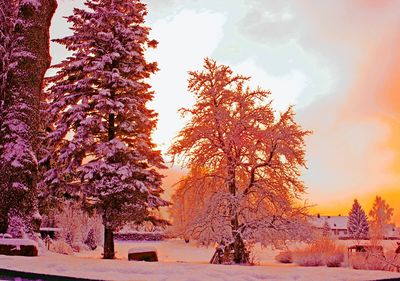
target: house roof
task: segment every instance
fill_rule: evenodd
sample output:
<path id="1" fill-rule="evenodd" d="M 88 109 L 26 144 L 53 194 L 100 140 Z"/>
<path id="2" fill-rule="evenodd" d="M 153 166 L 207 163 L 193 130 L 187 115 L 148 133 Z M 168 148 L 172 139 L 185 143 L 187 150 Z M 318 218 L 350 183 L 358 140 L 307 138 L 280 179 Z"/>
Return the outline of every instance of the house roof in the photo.
<path id="1" fill-rule="evenodd" d="M 348 216 L 314 216 L 310 218 L 310 223 L 316 227 L 321 228 L 322 228 L 325 222 L 326 221 L 331 229 L 347 229 Z"/>

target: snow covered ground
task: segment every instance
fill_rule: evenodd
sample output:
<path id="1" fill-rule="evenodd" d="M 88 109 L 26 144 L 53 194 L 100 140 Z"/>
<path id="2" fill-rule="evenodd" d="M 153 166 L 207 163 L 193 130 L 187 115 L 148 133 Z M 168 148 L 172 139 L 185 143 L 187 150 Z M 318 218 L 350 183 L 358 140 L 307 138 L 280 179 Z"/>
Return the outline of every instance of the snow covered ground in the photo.
<path id="1" fill-rule="evenodd" d="M 160 242 L 117 242 L 116 247 L 118 260 L 99 260 L 101 250 L 81 253 L 75 256 L 68 256 L 51 253 L 44 253 L 38 257 L 20 257 L 0 256 L 0 268 L 39 273 L 43 273 L 75 277 L 111 280 L 175 280 L 179 281 L 214 280 L 244 280 L 248 281 L 263 280 L 374 280 L 388 278 L 400 278 L 400 274 L 390 272 L 355 270 L 348 268 L 304 267 L 280 264 L 273 260 L 277 252 L 269 249 L 255 249 L 261 266 L 212 265 L 207 264 L 213 253 L 213 248 L 197 247 L 193 244 L 187 244 L 179 240 L 171 240 Z M 157 249 L 160 262 L 156 263 L 136 262 L 127 260 L 128 250 L 135 247 L 153 247 Z"/>

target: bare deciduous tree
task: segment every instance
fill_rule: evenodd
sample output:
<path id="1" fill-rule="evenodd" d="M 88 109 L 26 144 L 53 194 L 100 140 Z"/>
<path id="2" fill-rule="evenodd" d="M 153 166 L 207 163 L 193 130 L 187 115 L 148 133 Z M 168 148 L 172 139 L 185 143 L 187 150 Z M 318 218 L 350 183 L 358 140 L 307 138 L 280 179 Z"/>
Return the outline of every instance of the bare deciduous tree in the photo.
<path id="1" fill-rule="evenodd" d="M 249 263 L 249 253 L 246 247 L 246 241 L 259 241 L 267 244 L 278 239 L 277 235 L 294 238 L 301 232 L 299 227 L 304 222 L 303 209 L 294 207 L 304 190 L 303 182 L 299 179 L 301 168 L 305 166 L 305 150 L 304 139 L 310 132 L 303 130 L 294 120 L 295 114 L 292 107 L 278 116 L 271 107 L 270 92 L 258 88 L 254 91 L 245 85 L 250 78 L 234 74 L 228 66 L 220 65 L 210 59 L 205 59 L 204 70 L 189 72 L 189 91 L 194 94 L 196 101 L 193 108 L 180 110 L 183 115 L 189 115 L 191 119 L 179 133 L 169 152 L 173 159 L 191 171 L 189 176 L 182 183 L 179 192 L 192 186 L 194 190 L 206 189 L 203 196 L 205 204 L 197 216 L 192 218 L 190 226 L 192 234 L 206 243 L 217 242 L 230 247 L 233 253 L 232 260 L 236 263 Z"/>

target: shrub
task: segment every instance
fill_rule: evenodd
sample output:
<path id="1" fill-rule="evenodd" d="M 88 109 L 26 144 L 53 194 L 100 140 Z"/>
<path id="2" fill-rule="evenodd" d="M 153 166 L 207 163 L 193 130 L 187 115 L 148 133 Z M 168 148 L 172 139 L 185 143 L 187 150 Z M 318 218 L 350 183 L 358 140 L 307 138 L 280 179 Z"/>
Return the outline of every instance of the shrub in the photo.
<path id="1" fill-rule="evenodd" d="M 52 251 L 60 254 L 71 255 L 73 254 L 73 250 L 71 246 L 69 244 L 62 240 L 55 240 L 50 246 L 50 251 Z"/>
<path id="2" fill-rule="evenodd" d="M 385 270 L 397 272 L 400 272 L 400 255 L 395 253 L 394 251 L 390 251 L 385 254 L 387 266 L 386 265 Z"/>
<path id="3" fill-rule="evenodd" d="M 333 252 L 325 255 L 325 262 L 328 267 L 340 267 L 344 260 L 344 253 L 342 252 Z"/>
<path id="4" fill-rule="evenodd" d="M 275 258 L 275 260 L 281 263 L 291 263 L 293 262 L 293 258 L 292 253 L 291 251 L 282 251 L 284 252 L 280 252 Z"/>
<path id="5" fill-rule="evenodd" d="M 74 252 L 88 251 L 91 249 L 88 246 L 83 243 L 76 242 L 72 244 L 72 248 Z"/>
<path id="6" fill-rule="evenodd" d="M 330 267 L 340 267 L 344 259 L 344 249 L 336 245 L 334 241 L 326 237 L 315 241 L 307 247 L 305 249 L 296 251 L 293 254 L 293 258 L 294 262 L 302 266 L 317 266 L 326 265 Z"/>
<path id="7" fill-rule="evenodd" d="M 353 269 L 372 270 L 384 270 L 385 266 L 383 262 L 384 260 L 373 255 L 369 255 L 366 253 L 360 252 L 362 253 L 356 253 L 351 256 L 349 261 Z"/>
<path id="8" fill-rule="evenodd" d="M 26 231 L 25 222 L 23 218 L 17 214 L 11 216 L 9 222 L 7 232 L 8 233 L 14 238 L 24 238 L 26 235 Z"/>
<path id="9" fill-rule="evenodd" d="M 309 249 L 305 249 L 307 250 L 300 251 L 296 251 L 293 256 L 293 258 L 294 262 L 301 266 L 320 266 L 324 265 L 324 261 L 323 256 L 322 254 L 318 252 L 312 251 Z"/>
<path id="10" fill-rule="evenodd" d="M 86 246 L 92 250 L 95 250 L 97 247 L 97 240 L 94 233 L 94 229 L 92 228 L 91 228 L 88 233 L 84 242 Z"/>
<path id="11" fill-rule="evenodd" d="M 71 202 L 67 202 L 61 212 L 55 216 L 56 223 L 57 227 L 61 229 L 59 233 L 57 238 L 67 243 L 71 247 L 78 252 L 82 248 L 87 248 L 81 245 L 85 243 L 89 248 L 93 249 L 97 247 L 97 243 L 101 241 L 101 233 L 102 225 L 100 216 L 96 215 L 90 216 L 85 212 L 81 209 L 79 204 Z M 87 239 L 90 238 L 90 241 Z"/>
<path id="12" fill-rule="evenodd" d="M 361 252 L 355 253 L 351 256 L 349 261 L 351 265 L 354 269 L 375 270 L 380 270 L 393 271 L 398 272 L 400 269 L 400 257 L 394 251 L 390 251 L 383 255 L 382 252 L 374 251 L 368 252 Z"/>

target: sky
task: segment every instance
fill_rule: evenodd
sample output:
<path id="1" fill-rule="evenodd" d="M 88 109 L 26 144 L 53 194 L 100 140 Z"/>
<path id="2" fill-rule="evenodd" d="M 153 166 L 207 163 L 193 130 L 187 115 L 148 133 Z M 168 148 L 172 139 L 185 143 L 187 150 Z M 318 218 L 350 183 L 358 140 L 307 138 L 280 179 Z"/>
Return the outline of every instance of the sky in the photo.
<path id="1" fill-rule="evenodd" d="M 160 71 L 152 77 L 151 83 L 156 93 L 151 105 L 159 114 L 158 128 L 153 138 L 164 153 L 184 123 L 176 110 L 192 105 L 194 101 L 187 91 L 187 71 L 201 69 L 204 57 L 211 57 L 219 63 L 230 65 L 234 71 L 252 77 L 251 84 L 272 91 L 273 105 L 277 111 L 282 111 L 289 105 L 295 105 L 297 120 L 305 129 L 313 131 L 313 135 L 307 138 L 307 169 L 303 176 L 307 189 L 306 197 L 309 204 L 315 204 L 313 211 L 328 215 L 347 214 L 351 207 L 353 199 L 357 198 L 367 211 L 371 208 L 372 201 L 375 195 L 381 195 L 395 210 L 394 220 L 400 225 L 400 208 L 396 208 L 400 201 L 400 92 L 400 54 L 397 50 L 400 45 L 400 0 L 328 0 L 324 1 L 312 0 L 286 1 L 256 0 L 143 0 L 148 6 L 149 12 L 146 22 L 152 28 L 151 37 L 159 42 L 158 48 L 147 53 L 147 59 L 158 62 Z M 59 0 L 59 6 L 52 23 L 51 38 L 59 38 L 69 34 L 68 25 L 63 17 L 71 14 L 73 7 L 83 7 L 83 0 Z M 50 48 L 54 64 L 68 55 L 63 47 L 52 43 Z M 170 195 L 172 182 L 180 176 L 179 167 L 173 167 L 164 185 Z"/>

